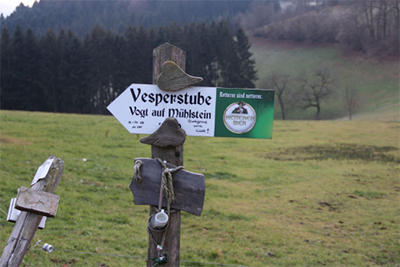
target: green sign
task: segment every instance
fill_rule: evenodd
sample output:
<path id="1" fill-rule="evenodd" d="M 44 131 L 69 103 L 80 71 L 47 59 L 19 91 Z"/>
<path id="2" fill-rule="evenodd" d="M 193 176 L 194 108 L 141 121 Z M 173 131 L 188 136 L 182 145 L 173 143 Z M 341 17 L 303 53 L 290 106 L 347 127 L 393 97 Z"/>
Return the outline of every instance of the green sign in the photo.
<path id="1" fill-rule="evenodd" d="M 274 103 L 274 90 L 234 89 L 217 88 L 217 95 L 215 119 L 215 131 L 214 136 L 219 137 L 233 137 L 256 138 L 272 138 Z"/>

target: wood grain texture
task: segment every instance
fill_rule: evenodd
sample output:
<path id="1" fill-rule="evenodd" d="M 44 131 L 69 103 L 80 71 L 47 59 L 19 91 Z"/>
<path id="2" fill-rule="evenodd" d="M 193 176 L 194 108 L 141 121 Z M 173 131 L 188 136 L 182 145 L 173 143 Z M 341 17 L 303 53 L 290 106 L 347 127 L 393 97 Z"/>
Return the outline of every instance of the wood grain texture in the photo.
<path id="1" fill-rule="evenodd" d="M 0 267 L 14 267 L 20 265 L 24 257 L 35 234 L 39 224 L 43 216 L 37 214 L 25 212 L 22 212 L 18 218 L 8 241 L 3 251 L 3 253 L 0 259 Z M 53 193 L 61 179 L 64 168 L 64 163 L 61 159 L 51 156 L 47 159 L 52 161 L 52 163 L 49 171 L 45 178 L 40 180 L 31 186 L 31 189 Z"/>
<path id="2" fill-rule="evenodd" d="M 171 203 L 171 209 L 182 210 L 198 216 L 200 216 L 204 205 L 205 189 L 205 182 L 204 175 L 191 172 L 184 170 L 179 170 L 173 174 L 173 185 L 175 196 L 175 201 Z M 141 170 L 142 182 L 139 183 L 133 180 L 130 185 L 130 189 L 132 190 L 134 197 L 134 203 L 137 205 L 149 205 L 158 206 L 162 172 L 162 168 L 159 162 L 155 159 L 139 158 L 134 161 L 141 160 L 143 163 Z M 167 206 L 167 201 L 164 195 L 162 203 L 162 206 L 165 210 Z"/>
<path id="3" fill-rule="evenodd" d="M 166 61 L 170 61 L 174 62 L 184 71 L 185 71 L 186 57 L 186 52 L 183 50 L 167 42 L 157 47 L 153 50 L 153 84 L 157 84 L 157 77 L 161 74 L 162 70 L 162 66 Z"/>
<path id="4" fill-rule="evenodd" d="M 161 73 L 157 78 L 157 86 L 161 89 L 165 91 L 177 91 L 191 86 L 203 81 L 203 78 L 190 75 L 183 71 L 178 65 L 171 61 L 167 61 L 163 63 Z"/>
<path id="5" fill-rule="evenodd" d="M 29 188 L 21 186 L 19 190 L 15 206 L 16 209 L 33 213 L 48 217 L 56 217 L 57 208 L 60 197 L 54 194 L 42 191 L 33 190 Z"/>

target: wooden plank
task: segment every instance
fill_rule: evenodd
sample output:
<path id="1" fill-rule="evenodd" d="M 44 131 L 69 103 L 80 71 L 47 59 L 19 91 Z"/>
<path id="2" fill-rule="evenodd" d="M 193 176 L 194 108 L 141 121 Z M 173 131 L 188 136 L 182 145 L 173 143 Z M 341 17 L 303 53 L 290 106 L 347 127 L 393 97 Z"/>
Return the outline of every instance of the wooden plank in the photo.
<path id="1" fill-rule="evenodd" d="M 21 186 L 18 192 L 17 200 L 16 201 L 15 208 L 19 210 L 34 213 L 48 217 L 55 217 L 60 197 L 54 194 L 42 191 L 33 190 L 29 188 Z"/>
<path id="2" fill-rule="evenodd" d="M 171 205 L 171 209 L 182 210 L 198 216 L 200 217 L 204 203 L 205 191 L 205 182 L 204 175 L 191 172 L 184 170 L 179 170 L 173 174 L 173 185 L 175 196 L 175 201 Z M 142 182 L 139 183 L 133 180 L 130 186 L 134 196 L 134 203 L 137 205 L 151 205 L 156 206 L 158 205 L 160 189 L 162 170 L 160 163 L 156 159 L 139 158 L 134 161 L 139 160 L 143 162 L 141 169 Z M 162 205 L 165 209 L 167 206 L 167 201 L 164 195 Z"/>
<path id="3" fill-rule="evenodd" d="M 16 222 L 21 212 L 20 210 L 15 209 L 15 206 L 16 198 L 12 198 L 10 202 L 9 209 L 7 217 L 7 221 L 12 222 Z M 45 227 L 46 222 L 47 218 L 46 216 L 43 216 L 41 221 L 38 227 L 40 229 L 44 229 Z"/>
<path id="4" fill-rule="evenodd" d="M 18 218 L 8 241 L 3 251 L 3 253 L 0 259 L 0 267 L 14 267 L 20 265 L 24 257 L 35 234 L 39 224 L 43 216 L 37 214 L 25 212 L 22 212 Z M 50 156 L 48 160 L 51 160 L 51 167 L 45 178 L 39 180 L 31 186 L 31 189 L 53 193 L 61 179 L 64 168 L 64 162 L 60 159 L 53 156 Z"/>

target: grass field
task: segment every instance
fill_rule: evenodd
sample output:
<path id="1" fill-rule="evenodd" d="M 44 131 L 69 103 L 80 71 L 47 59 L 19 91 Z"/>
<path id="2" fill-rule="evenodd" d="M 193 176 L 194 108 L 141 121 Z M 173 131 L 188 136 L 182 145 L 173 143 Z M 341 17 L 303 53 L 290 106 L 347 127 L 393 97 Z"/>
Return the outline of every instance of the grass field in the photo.
<path id="1" fill-rule="evenodd" d="M 345 52 L 332 45 L 313 45 L 278 42 L 270 42 L 263 38 L 252 38 L 251 41 L 252 46 L 251 50 L 256 61 L 256 68 L 258 72 L 259 79 L 256 85 L 260 88 L 264 78 L 272 71 L 281 71 L 289 74 L 293 77 L 297 76 L 302 69 L 309 71 L 318 66 L 322 66 L 326 67 L 330 70 L 332 75 L 337 81 L 334 93 L 331 97 L 322 102 L 322 119 L 339 119 L 347 115 L 342 106 L 343 92 L 345 86 L 356 87 L 362 100 L 362 105 L 356 113 L 361 116 L 355 116 L 354 120 L 400 121 L 400 111 L 399 106 L 393 109 L 393 105 L 399 105 L 400 101 L 400 65 L 398 59 L 382 59 L 372 58 L 365 54 L 353 52 Z M 289 119 L 314 119 L 316 110 L 312 108 L 306 110 L 296 109 L 287 115 Z M 281 118 L 280 109 L 278 101 L 275 107 L 275 118 Z M 392 108 L 383 113 L 381 109 Z"/>
<path id="2" fill-rule="evenodd" d="M 214 266 L 218 264 L 252 266 L 396 266 L 400 264 L 399 228 L 400 224 L 399 143 L 400 122 L 348 121 L 275 121 L 273 140 L 188 137 L 185 143 L 184 165 L 187 170 L 204 174 L 206 181 L 206 197 L 202 215 L 198 217 L 182 212 L 181 245 L 181 266 Z M 146 231 L 148 206 L 134 206 L 132 193 L 128 187 L 132 178 L 134 157 L 150 157 L 150 147 L 140 143 L 136 135 L 130 135 L 113 116 L 98 116 L 0 111 L 0 209 L 6 212 L 11 198 L 16 196 L 17 187 L 29 185 L 38 167 L 52 154 L 65 161 L 64 175 L 55 193 L 61 196 L 56 218 L 48 219 L 46 229 L 38 231 L 21 266 L 145 266 L 148 238 Z M 0 248 L 5 246 L 14 224 L 6 221 L 6 214 L 0 212 Z M 55 252 L 46 253 L 33 245 L 39 239 L 54 246 Z"/>

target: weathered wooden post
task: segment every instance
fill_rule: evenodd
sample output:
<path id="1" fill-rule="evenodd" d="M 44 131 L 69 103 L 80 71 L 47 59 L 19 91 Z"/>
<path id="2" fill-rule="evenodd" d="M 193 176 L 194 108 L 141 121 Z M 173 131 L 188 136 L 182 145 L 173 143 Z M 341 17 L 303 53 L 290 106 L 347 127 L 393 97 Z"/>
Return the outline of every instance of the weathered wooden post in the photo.
<path id="1" fill-rule="evenodd" d="M 160 139 L 167 141 L 161 146 L 156 145 L 153 140 L 141 139 L 141 142 L 150 144 L 151 148 L 152 158 L 158 158 L 176 166 L 183 166 L 183 145 L 185 141 L 186 134 L 183 130 L 179 128 L 178 123 L 171 123 L 171 128 L 166 130 L 168 131 L 159 136 Z M 157 77 L 161 74 L 161 70 L 164 62 L 173 61 L 183 69 L 185 69 L 186 55 L 185 51 L 175 46 L 166 43 L 153 50 L 153 84 L 157 84 Z M 165 241 L 163 250 L 169 252 L 168 259 L 168 265 L 173 266 L 179 266 L 180 262 L 180 237 L 181 213 L 178 209 L 170 215 L 169 227 Z M 149 234 L 148 259 L 155 258 L 157 257 L 157 243 Z M 168 135 L 174 134 L 174 131 L 180 131 L 183 138 L 167 139 Z M 156 210 L 153 205 L 150 208 L 150 215 L 155 214 Z M 152 266 L 155 264 L 148 260 L 147 265 L 148 266 Z"/>
<path id="2" fill-rule="evenodd" d="M 64 162 L 60 159 L 51 155 L 39 169 L 33 180 L 30 188 L 21 187 L 16 201 L 16 209 L 23 210 L 18 218 L 8 241 L 3 251 L 0 261 L 0 267 L 6 267 L 8 266 L 13 267 L 20 265 L 38 228 L 43 216 L 54 217 L 56 212 L 59 197 L 52 194 L 55 190 L 62 176 L 64 168 Z"/>
<path id="3" fill-rule="evenodd" d="M 185 73 L 185 51 L 167 43 L 153 49 L 153 85 L 139 84 L 132 84 L 106 108 L 115 116 L 130 133 L 152 134 L 141 139 L 142 143 L 151 145 L 152 160 L 135 159 L 135 175 L 130 185 L 134 198 L 134 203 L 138 205 L 150 205 L 148 261 L 147 266 L 153 266 L 167 263 L 168 266 L 179 266 L 180 260 L 180 238 L 181 210 L 186 211 L 195 215 L 200 216 L 204 204 L 205 186 L 204 175 L 190 173 L 180 169 L 183 164 L 183 145 L 187 135 L 195 136 L 222 137 L 272 138 L 272 127 L 274 96 L 274 90 L 244 89 L 237 89 L 191 86 L 203 79 L 192 76 Z M 175 211 L 170 213 L 169 223 L 166 227 L 166 232 L 159 234 L 153 233 L 151 228 L 153 215 L 168 206 Z M 167 182 L 172 190 L 164 187 Z M 176 201 L 171 201 L 171 194 Z M 166 254 L 166 258 L 159 255 Z"/>

